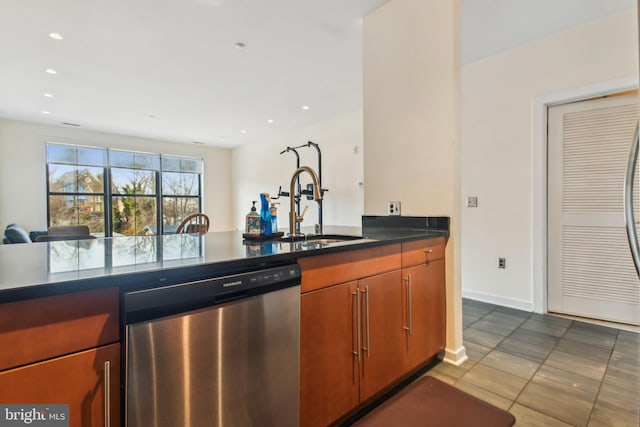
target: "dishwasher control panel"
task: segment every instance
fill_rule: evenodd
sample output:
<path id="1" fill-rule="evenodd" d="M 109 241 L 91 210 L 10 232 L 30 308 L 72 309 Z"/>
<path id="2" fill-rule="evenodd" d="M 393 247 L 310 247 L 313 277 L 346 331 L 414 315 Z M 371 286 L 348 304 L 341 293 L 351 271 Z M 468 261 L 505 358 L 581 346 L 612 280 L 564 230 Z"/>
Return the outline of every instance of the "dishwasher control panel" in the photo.
<path id="1" fill-rule="evenodd" d="M 184 283 L 127 292 L 123 294 L 124 323 L 128 324 L 149 319 L 163 314 L 167 315 L 224 303 L 254 296 L 288 287 L 300 285 L 301 273 L 298 264 L 288 264 L 283 266 L 275 267 L 231 275 Z"/>

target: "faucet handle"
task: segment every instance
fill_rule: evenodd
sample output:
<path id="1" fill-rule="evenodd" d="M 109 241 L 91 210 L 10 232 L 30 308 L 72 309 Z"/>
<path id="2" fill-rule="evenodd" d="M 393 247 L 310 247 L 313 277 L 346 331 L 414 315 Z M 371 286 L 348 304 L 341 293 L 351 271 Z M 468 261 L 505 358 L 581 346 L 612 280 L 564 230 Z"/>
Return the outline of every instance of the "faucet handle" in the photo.
<path id="1" fill-rule="evenodd" d="M 308 207 L 309 206 L 305 206 L 304 210 L 303 211 L 300 215 L 296 216 L 296 221 L 298 222 L 302 222 L 305 214 L 306 214 Z"/>

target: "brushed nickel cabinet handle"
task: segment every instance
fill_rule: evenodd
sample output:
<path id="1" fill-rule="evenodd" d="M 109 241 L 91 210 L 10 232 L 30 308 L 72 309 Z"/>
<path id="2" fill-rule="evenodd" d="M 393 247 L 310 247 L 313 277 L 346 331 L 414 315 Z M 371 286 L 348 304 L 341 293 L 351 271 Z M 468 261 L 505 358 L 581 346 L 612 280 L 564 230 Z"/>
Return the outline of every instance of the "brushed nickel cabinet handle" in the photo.
<path id="1" fill-rule="evenodd" d="M 407 299 L 406 301 L 407 305 L 406 326 L 403 327 L 404 330 L 408 332 L 410 331 L 410 321 L 409 306 L 410 304 L 409 289 L 410 273 L 406 278 L 402 279 L 406 282 L 406 289 Z"/>
<path id="2" fill-rule="evenodd" d="M 366 316 L 366 333 L 367 345 L 365 349 L 367 353 L 367 358 L 371 357 L 370 356 L 370 334 L 369 313 L 369 291 L 368 286 L 365 286 L 365 294 Z"/>
<path id="3" fill-rule="evenodd" d="M 105 427 L 110 427 L 110 361 L 105 361 L 104 366 L 104 407 L 105 412 L 104 421 Z"/>
<path id="4" fill-rule="evenodd" d="M 360 294 L 360 290 L 358 287 L 356 291 L 357 321 L 357 359 L 359 363 L 361 359 L 361 311 Z"/>
<path id="5" fill-rule="evenodd" d="M 407 291 L 408 299 L 408 330 L 409 336 L 411 336 L 412 330 L 412 277 L 410 273 L 408 276 L 408 293 Z"/>
<path id="6" fill-rule="evenodd" d="M 357 310 L 357 299 L 356 292 L 351 292 L 351 296 L 352 305 L 354 300 L 356 303 L 356 312 Z M 357 342 L 356 342 L 356 348 L 357 349 L 352 349 L 352 354 L 357 357 L 358 361 L 359 359 L 359 355 L 357 347 Z M 354 326 L 353 319 L 353 313 L 352 315 L 352 331 Z M 358 332 L 356 329 L 354 336 L 358 336 Z M 356 319 L 356 323 L 357 325 L 357 321 Z M 353 342 L 353 337 L 352 340 Z"/>

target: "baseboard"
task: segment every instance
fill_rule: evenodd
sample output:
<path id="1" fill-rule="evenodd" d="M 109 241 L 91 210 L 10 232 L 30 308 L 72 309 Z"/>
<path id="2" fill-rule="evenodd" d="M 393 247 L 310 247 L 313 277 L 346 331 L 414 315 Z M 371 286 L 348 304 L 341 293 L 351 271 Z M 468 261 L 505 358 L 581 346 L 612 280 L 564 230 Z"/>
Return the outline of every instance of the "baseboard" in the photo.
<path id="1" fill-rule="evenodd" d="M 459 366 L 469 358 L 466 354 L 466 350 L 463 345 L 456 350 L 445 349 L 443 353 L 443 357 L 441 357 L 442 361 L 456 366 Z"/>
<path id="2" fill-rule="evenodd" d="M 526 301 L 517 299 L 507 298 L 502 296 L 466 290 L 462 289 L 462 297 L 465 298 L 479 301 L 493 304 L 525 311 L 529 312 L 533 312 L 533 305 L 532 301 Z"/>

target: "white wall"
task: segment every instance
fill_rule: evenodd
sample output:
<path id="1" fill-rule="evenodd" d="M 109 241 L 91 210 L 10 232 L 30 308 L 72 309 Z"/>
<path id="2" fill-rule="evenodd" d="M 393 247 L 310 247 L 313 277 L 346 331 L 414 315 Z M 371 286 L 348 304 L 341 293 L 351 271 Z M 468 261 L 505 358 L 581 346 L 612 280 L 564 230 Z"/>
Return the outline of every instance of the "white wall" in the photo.
<path id="1" fill-rule="evenodd" d="M 200 157 L 204 159 L 204 173 L 203 192 L 204 212 L 208 214 L 212 220 L 211 231 L 229 230 L 233 227 L 229 208 L 231 197 L 231 150 L 192 144 L 184 144 L 90 131 L 58 126 L 50 126 L 12 120 L 0 119 L 0 193 L 3 197 L 0 201 L 0 226 L 2 230 L 10 223 L 18 223 L 28 230 L 41 230 L 47 228 L 46 177 L 46 168 L 45 143 L 51 141 L 90 146 L 127 149 L 128 150 Z"/>
<path id="2" fill-rule="evenodd" d="M 296 162 L 295 153 L 278 154 L 289 146 L 293 147 L 305 144 L 309 141 L 319 144 L 322 152 L 322 173 L 323 187 L 329 190 L 325 195 L 323 202 L 323 223 L 330 225 L 360 225 L 363 212 L 363 191 L 359 184 L 363 179 L 362 134 L 362 110 L 358 110 L 282 134 L 277 137 L 232 149 L 232 206 L 234 213 L 233 223 L 236 229 L 244 230 L 245 216 L 250 210 L 252 200 L 258 200 L 256 207 L 260 210 L 259 193 L 266 192 L 275 197 L 279 187 L 288 192 L 292 176 L 295 170 Z M 318 158 L 314 147 L 299 149 L 300 165 L 310 166 L 317 172 Z M 287 232 L 288 226 L 289 198 L 283 197 L 279 199 L 278 222 L 279 230 Z M 318 221 L 317 202 L 304 199 L 301 205 L 310 207 L 301 226 L 313 226 Z M 312 180 L 304 172 L 301 176 L 301 183 L 303 187 Z"/>
<path id="3" fill-rule="evenodd" d="M 632 9 L 558 33 L 463 66 L 461 72 L 462 145 L 462 196 L 478 195 L 478 208 L 462 208 L 462 279 L 463 295 L 527 310 L 533 309 L 533 276 L 544 272 L 533 271 L 532 244 L 542 231 L 533 227 L 532 211 L 541 207 L 533 205 L 533 187 L 540 184 L 533 181 L 534 152 L 544 152 L 532 142 L 532 135 L 545 129 L 534 129 L 532 119 L 535 100 L 550 94 L 638 74 L 636 10 Z M 498 256 L 507 258 L 507 268 L 501 271 L 495 267 Z"/>
<path id="4" fill-rule="evenodd" d="M 447 361 L 460 362 L 465 358 L 462 342 L 461 298 L 457 258 L 456 254 L 459 238 L 459 203 L 460 199 L 459 162 L 459 73 L 460 66 L 459 21 L 459 1 L 423 0 L 392 0 L 366 17 L 364 21 L 364 81 L 365 209 L 366 214 L 385 215 L 388 201 L 401 200 L 403 215 L 433 216 L 444 215 L 452 218 L 451 236 L 447 246 Z"/>

